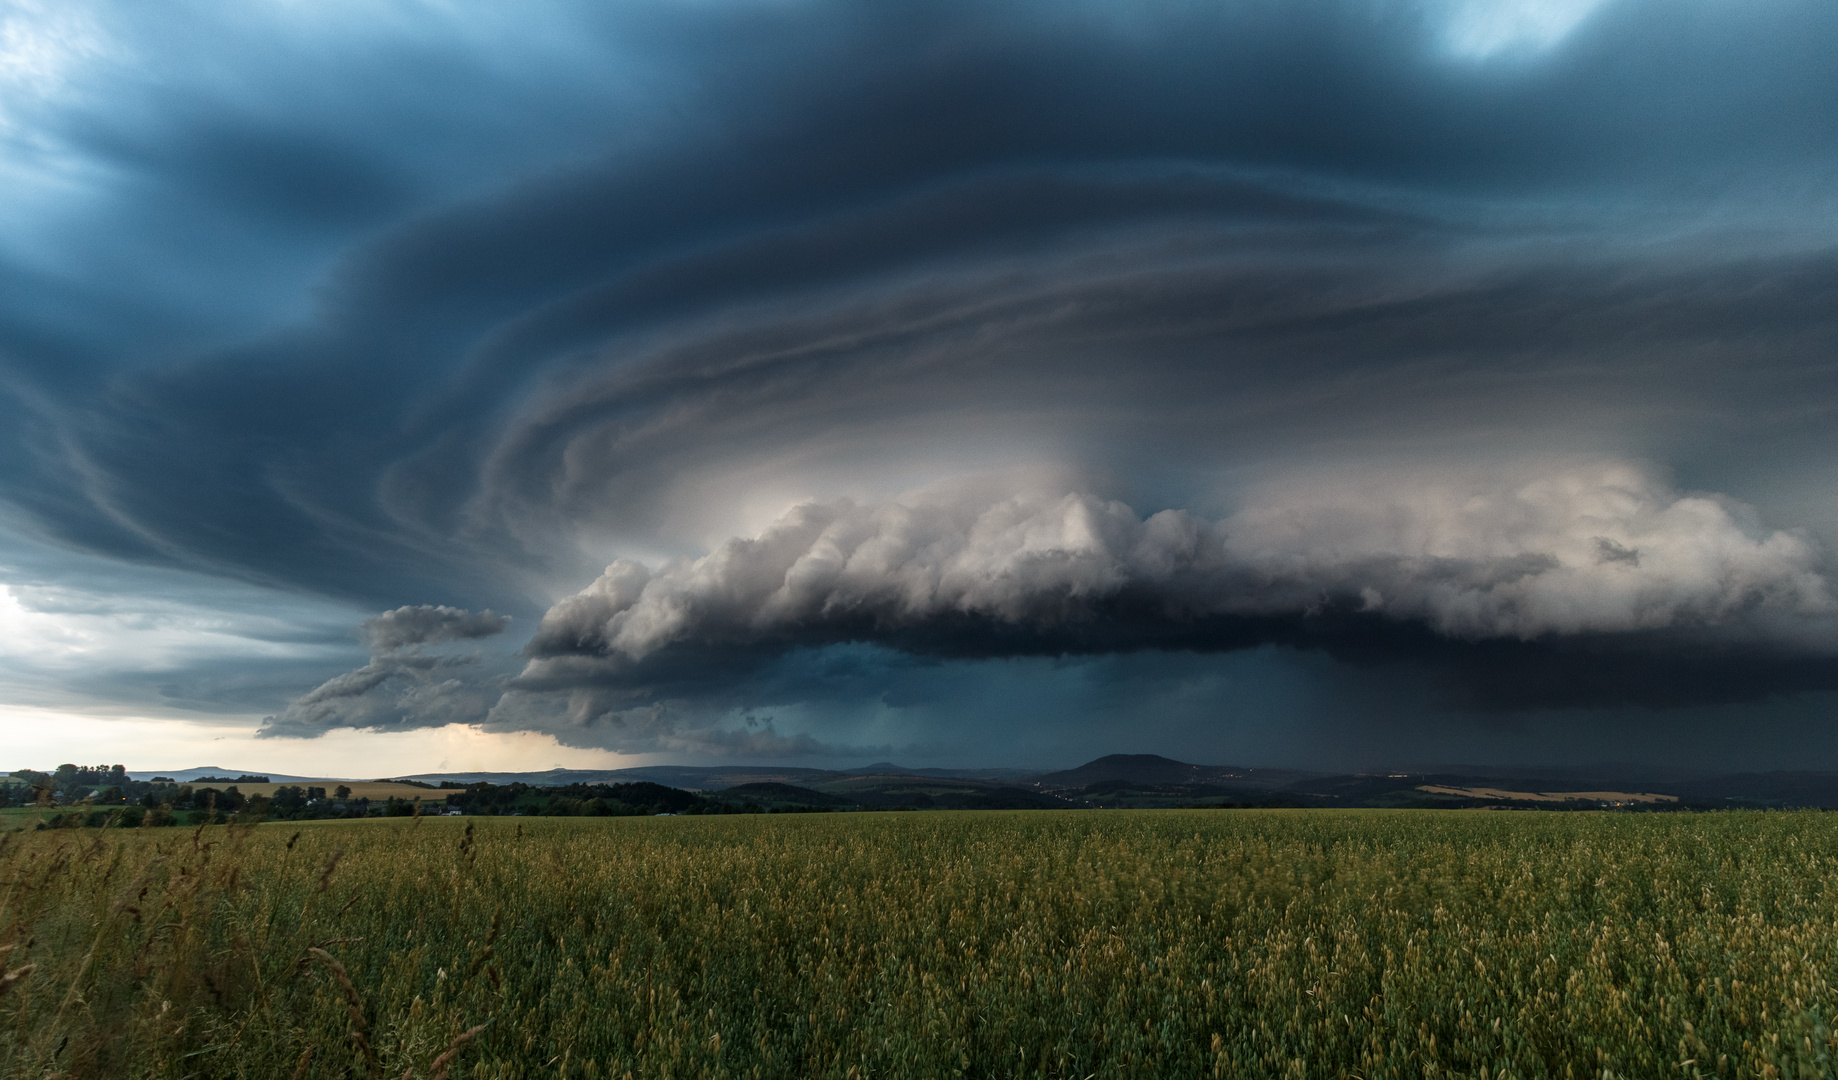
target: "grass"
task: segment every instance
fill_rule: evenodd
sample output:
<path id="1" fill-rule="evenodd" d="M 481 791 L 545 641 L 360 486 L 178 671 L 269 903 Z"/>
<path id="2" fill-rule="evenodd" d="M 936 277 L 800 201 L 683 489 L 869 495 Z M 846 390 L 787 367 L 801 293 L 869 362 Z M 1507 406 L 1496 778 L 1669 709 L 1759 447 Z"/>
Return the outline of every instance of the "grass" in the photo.
<path id="1" fill-rule="evenodd" d="M 594 819 L 473 819 L 0 834 L 0 1074 L 11 1077 L 1006 1077 L 1831 1076 L 1834 966 L 1838 964 L 1838 815 L 1762 813 L 1656 815 L 1349 811 L 1100 811 Z"/>

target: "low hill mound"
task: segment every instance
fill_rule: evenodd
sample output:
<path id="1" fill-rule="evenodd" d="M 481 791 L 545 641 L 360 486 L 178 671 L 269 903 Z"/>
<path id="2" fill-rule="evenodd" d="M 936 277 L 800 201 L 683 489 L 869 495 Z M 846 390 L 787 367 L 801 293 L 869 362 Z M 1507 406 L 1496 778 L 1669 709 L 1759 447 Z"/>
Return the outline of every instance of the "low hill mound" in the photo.
<path id="1" fill-rule="evenodd" d="M 1121 782 L 1131 784 L 1174 785 L 1202 784 L 1213 778 L 1214 774 L 1232 769 L 1194 765 L 1151 754 L 1116 754 L 1099 758 L 1073 769 L 1044 775 L 1038 779 L 1042 787 L 1077 788 L 1097 784 Z"/>
<path id="2" fill-rule="evenodd" d="M 851 805 L 850 800 L 799 786 L 776 782 L 754 782 L 726 788 L 714 795 L 722 801 L 731 802 L 739 801 L 759 803 L 765 805 L 785 803 L 812 806 L 840 806 Z"/>

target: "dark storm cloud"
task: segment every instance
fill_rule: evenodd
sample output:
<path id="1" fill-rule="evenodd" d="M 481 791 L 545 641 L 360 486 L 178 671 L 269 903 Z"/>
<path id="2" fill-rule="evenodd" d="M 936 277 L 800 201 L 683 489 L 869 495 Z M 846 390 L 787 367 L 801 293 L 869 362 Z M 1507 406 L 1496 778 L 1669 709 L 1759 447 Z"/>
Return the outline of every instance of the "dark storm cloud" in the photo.
<path id="1" fill-rule="evenodd" d="M 57 76 L 0 104 L 30 210 L 0 214 L 0 492 L 11 531 L 113 558 L 178 567 L 395 610 L 370 624 L 375 657 L 276 714 L 270 734 L 463 718 L 540 726 L 620 713 L 628 738 L 718 751 L 724 730 L 642 709 L 679 698 L 731 709 L 821 697 L 843 682 L 858 699 L 908 661 L 1292 645 L 1324 650 L 1355 667 L 1418 665 L 1473 708 L 1759 699 L 1772 689 L 1825 689 L 1823 542 L 1838 540 L 1829 489 L 1838 313 L 1829 180 L 1838 173 L 1838 9 L 1812 2 L 971 4 L 534 5 L 510 18 L 481 5 L 290 9 L 230 20 L 205 3 L 181 18 L 100 2 L 41 17 Z M 825 529 L 866 530 L 850 551 L 886 544 L 906 491 L 973 473 L 985 491 L 928 525 L 945 546 L 967 543 L 979 515 L 1075 491 L 1101 542 L 1010 569 L 917 603 L 890 577 L 845 577 L 799 593 Z M 477 638 L 484 606 L 545 618 L 513 695 L 415 646 Z M 1635 509 L 1524 509 L 1516 493 L 1573 476 L 1581 459 L 1622 461 Z M 854 643 L 893 657 L 858 679 L 799 665 Z M 1314 491 L 1322 474 L 1384 476 L 1354 512 Z M 785 565 L 741 557 L 760 532 L 793 539 Z M 948 579 L 945 555 L 918 551 L 899 565 Z M 1491 508 L 1466 518 L 1435 501 L 1457 490 Z M 615 556 L 623 568 L 563 603 Z"/>
<path id="2" fill-rule="evenodd" d="M 1811 41 L 1832 34 L 1830 11 L 1806 5 L 1701 6 L 1683 20 L 1638 3 L 1606 4 L 1545 53 L 1452 55 L 1448 28 L 1462 5 L 1164 5 L 1130 10 L 937 3 L 878 9 L 819 4 L 593 16 L 562 5 L 543 9 L 553 32 L 575 35 L 542 90 L 530 73 L 490 75 L 490 56 L 460 46 L 434 53 L 385 32 L 347 45 L 340 81 L 329 82 L 297 51 L 257 41 L 225 75 L 261 105 L 226 117 L 221 99 L 163 67 L 134 114 L 171 137 L 148 149 L 92 112 L 71 113 L 66 137 L 152 186 L 121 188 L 117 207 L 141 223 L 176 214 L 208 236 L 241 213 L 294 222 L 346 245 L 315 328 L 117 382 L 97 409 L 58 408 L 26 427 L 38 452 L 13 473 L 14 500 L 65 539 L 145 558 L 178 558 L 349 594 L 394 595 L 418 572 L 479 576 L 453 513 L 520 428 L 512 402 L 630 334 L 872 277 L 924 275 L 936 286 L 982 289 L 1004 254 L 1027 263 L 1071 244 L 1103 262 L 1108 229 L 1162 235 L 1224 229 L 1178 259 L 1223 262 L 1213 278 L 1136 283 L 1172 294 L 1158 304 L 1072 279 L 1033 282 L 1040 304 L 1135 306 L 1089 329 L 1156 338 L 1166 303 L 1243 305 L 1242 289 L 1216 276 L 1337 226 L 1410 260 L 1438 215 L 1476 216 L 1446 202 L 1448 194 L 1685 193 L 1761 159 L 1827 167 L 1833 89 Z M 548 174 L 459 205 L 413 200 L 487 177 L 547 168 Z M 1406 215 L 1319 195 L 1351 180 L 1412 192 Z M 510 89 L 548 140 L 521 140 L 489 96 Z M 1205 177 L 1205 165 L 1285 170 L 1259 184 Z M 624 71 L 642 45 L 646 76 L 588 78 L 596 52 Z M 1285 301 L 1319 301 L 1319 283 L 1291 269 Z M 1232 229 L 1274 218 L 1300 234 L 1241 238 Z M 597 139 L 621 148 L 615 163 L 573 168 Z M 478 115 L 477 145 L 461 150 L 453 130 L 459 116 Z M 1155 252 L 1124 253 L 1138 272 L 1170 272 Z M 516 550 L 496 522 L 464 539 Z M 104 6 L 98 20 L 139 34 L 139 21 Z M 88 499 L 49 499 L 81 472 Z M 131 232 L 124 242 L 159 252 L 170 239 Z M 216 50 L 180 35 L 177 58 Z M 372 233 L 368 224 L 414 209 L 405 222 Z M 872 373 L 874 356 L 837 358 Z M 540 53 L 513 33 L 505 47 Z"/>
<path id="3" fill-rule="evenodd" d="M 816 504 L 799 507 L 756 539 L 733 540 L 701 559 L 651 570 L 625 560 L 547 613 L 528 648 L 534 658 L 516 684 L 520 689 L 624 688 L 635 698 L 725 694 L 789 651 L 860 642 L 929 657 L 1010 657 L 1162 650 L 1222 651 L 1272 644 L 1322 648 L 1351 659 L 1423 660 L 1463 672 L 1480 704 L 1594 704 L 1761 695 L 1783 690 L 1782 672 L 1793 687 L 1828 687 L 1838 662 L 1828 646 L 1815 645 L 1837 612 L 1816 548 L 1803 536 L 1764 529 L 1747 508 L 1703 496 L 1680 496 L 1626 466 L 1601 465 L 1492 488 L 1411 476 L 1243 509 L 1223 522 L 1208 522 L 1176 510 L 1141 518 L 1127 506 L 1078 494 L 991 499 L 977 491 L 946 490 L 890 505 Z M 1758 660 L 1766 675 L 1740 684 L 1729 671 L 1645 685 L 1638 671 L 1685 669 L 1687 656 L 1736 668 Z M 1530 690 L 1573 658 L 1583 674 Z M 1502 650 L 1486 644 L 1503 640 L 1540 647 Z M 1510 672 L 1519 658 L 1532 666 L 1516 680 Z M 1604 680 L 1602 669 L 1617 665 L 1623 677 Z"/>

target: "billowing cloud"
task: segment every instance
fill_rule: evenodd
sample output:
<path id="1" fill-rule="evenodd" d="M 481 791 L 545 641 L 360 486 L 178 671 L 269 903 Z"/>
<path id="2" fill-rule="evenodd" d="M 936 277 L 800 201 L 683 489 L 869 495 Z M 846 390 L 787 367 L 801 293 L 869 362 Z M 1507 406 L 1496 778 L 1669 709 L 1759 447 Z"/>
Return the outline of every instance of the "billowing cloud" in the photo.
<path id="1" fill-rule="evenodd" d="M 1471 478 L 1396 477 L 1323 491 L 1293 490 L 1282 501 L 1254 503 L 1217 522 L 1169 509 L 1144 518 L 1123 503 L 1086 494 L 1026 494 L 991 500 L 977 488 L 935 490 L 889 504 L 824 503 L 799 505 L 756 538 L 730 540 L 708 555 L 651 569 L 625 559 L 546 613 L 528 649 L 533 658 L 516 685 L 529 690 L 622 686 L 632 694 L 696 696 L 722 686 L 723 671 L 748 671 L 788 651 L 856 642 L 922 655 L 986 657 L 1245 648 L 1274 641 L 1334 645 L 1338 625 L 1350 616 L 1368 629 L 1392 624 L 1460 644 L 1688 632 L 1765 638 L 1790 654 L 1805 654 L 1814 630 L 1836 610 L 1817 546 L 1802 534 L 1765 528 L 1751 509 L 1716 495 L 1676 493 L 1636 467 L 1611 462 L 1485 488 Z"/>
<path id="2" fill-rule="evenodd" d="M 526 648 L 530 660 L 517 678 L 423 647 L 495 635 L 508 620 L 448 607 L 401 607 L 362 624 L 372 662 L 325 682 L 264 723 L 264 736 L 310 737 L 335 727 L 393 728 L 474 722 L 495 730 L 542 730 L 577 745 L 704 756 L 811 757 L 871 753 L 888 747 L 783 732 L 751 708 L 878 695 L 898 672 L 885 658 L 782 667 L 787 657 L 858 645 L 927 663 L 1165 651 L 1210 654 L 1272 644 L 1324 650 L 1356 664 L 1431 664 L 1452 696 L 1482 707 L 1596 706 L 1624 701 L 1713 700 L 1835 685 L 1825 635 L 1837 611 L 1817 545 L 1802 533 L 1768 528 L 1751 508 L 1717 494 L 1681 493 L 1634 464 L 1597 462 L 1517 472 L 1382 472 L 1275 482 L 1225 519 L 1209 520 L 1178 508 L 1143 516 L 1122 502 L 1082 492 L 999 492 L 987 480 L 938 485 L 887 503 L 801 503 L 756 537 L 731 539 L 706 556 L 650 567 L 620 559 L 585 589 L 552 605 Z"/>
<path id="3" fill-rule="evenodd" d="M 498 615 L 489 610 L 474 612 L 442 605 L 403 606 L 364 621 L 359 628 L 359 634 L 375 652 L 390 652 L 418 645 L 479 639 L 502 633 L 510 625 L 511 617 Z"/>
<path id="4" fill-rule="evenodd" d="M 781 731 L 772 715 L 761 715 L 751 710 L 707 709 L 679 702 L 634 701 L 629 694 L 607 693 L 600 687 L 576 686 L 566 692 L 528 691 L 501 687 L 502 693 L 481 726 L 497 732 L 535 731 L 553 735 L 563 744 L 636 753 L 660 753 L 698 757 L 771 759 L 885 756 L 891 747 L 850 741 L 825 741 L 803 731 Z"/>

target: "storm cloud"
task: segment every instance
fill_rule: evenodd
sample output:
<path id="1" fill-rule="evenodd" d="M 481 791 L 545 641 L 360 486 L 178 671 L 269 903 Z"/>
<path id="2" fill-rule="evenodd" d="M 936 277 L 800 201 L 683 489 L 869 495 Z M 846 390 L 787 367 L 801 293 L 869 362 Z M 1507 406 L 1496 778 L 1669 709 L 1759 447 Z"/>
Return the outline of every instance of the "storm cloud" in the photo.
<path id="1" fill-rule="evenodd" d="M 1484 730 L 1500 712 L 1587 711 L 1603 731 L 1657 709 L 1791 726 L 1831 693 L 1832 595 L 1822 552 L 1838 541 L 1838 308 L 1836 8 L 1809 0 L 1306 0 L 1296 3 L 635 3 L 271 5 L 257 9 L 74 0 L 0 7 L 0 581 L 18 593 L 113 566 L 127 598 L 182 578 L 315 628 L 310 648 L 227 634 L 211 658 L 110 669 L 113 705 L 174 701 L 265 717 L 269 735 L 461 723 L 558 732 L 578 744 L 720 756 L 951 745 L 950 715 L 987 716 L 1020 754 L 1069 712 L 1090 708 L 1073 754 L 1158 738 L 1139 702 L 1171 702 L 1165 727 L 1225 755 L 1246 719 L 1219 701 L 1268 700 L 1271 715 L 1435 717 Z M 72 680 L 39 657 L 50 614 L 33 613 L 0 664 L 38 701 Z M 381 611 L 359 630 L 368 658 L 324 627 Z"/>
<path id="2" fill-rule="evenodd" d="M 723 652 L 757 662 L 789 650 L 861 642 L 919 654 L 1007 656 L 1253 647 L 1275 641 L 1296 643 L 1312 620 L 1324 647 L 1336 644 L 1334 622 L 1353 614 L 1369 629 L 1397 623 L 1455 642 L 1645 635 L 1663 631 L 1722 632 L 1794 654 L 1821 653 L 1835 607 L 1817 548 L 1805 536 L 1764 528 L 1751 509 L 1714 496 L 1676 494 L 1633 467 L 1610 463 L 1544 476 L 1502 489 L 1418 479 L 1379 481 L 1275 505 L 1252 505 L 1217 523 L 1172 509 L 1143 518 L 1126 505 L 1081 494 L 1018 496 L 992 501 L 976 492 L 942 491 L 879 507 L 844 502 L 798 506 L 756 538 L 730 540 L 708 556 L 651 570 L 633 561 L 618 561 L 586 589 L 550 608 L 535 633 L 521 685 L 552 687 L 569 679 L 642 687 L 690 655 L 703 688 L 720 685 L 705 666 Z"/>

